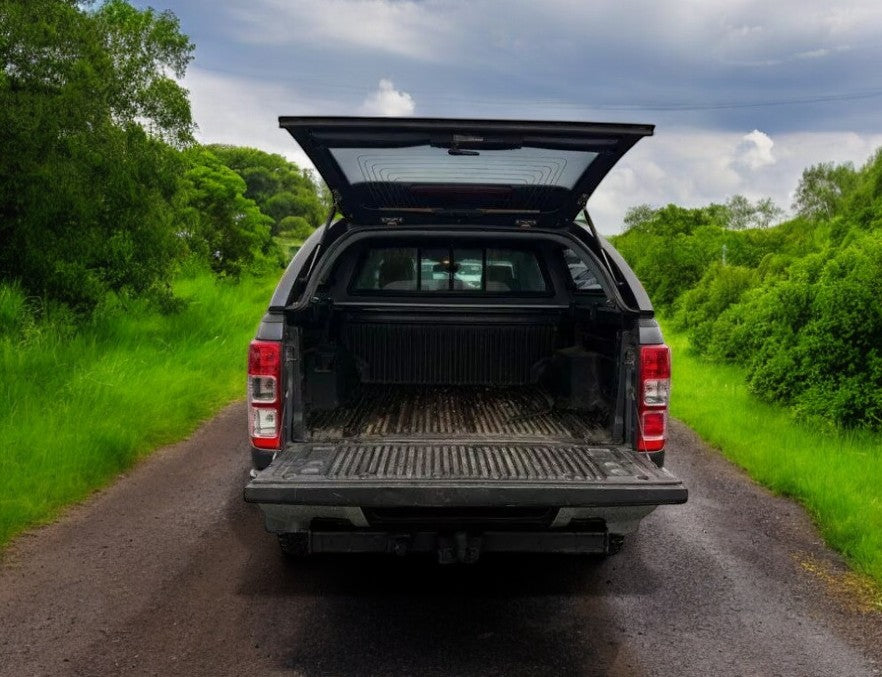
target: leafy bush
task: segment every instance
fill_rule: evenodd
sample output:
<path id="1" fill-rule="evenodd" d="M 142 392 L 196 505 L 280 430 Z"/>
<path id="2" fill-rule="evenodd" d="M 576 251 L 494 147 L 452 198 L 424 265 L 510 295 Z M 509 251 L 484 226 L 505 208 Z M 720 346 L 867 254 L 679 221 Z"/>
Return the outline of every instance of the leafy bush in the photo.
<path id="1" fill-rule="evenodd" d="M 695 209 L 687 209 L 673 205 L 653 210 L 644 205 L 630 211 L 626 217 L 628 229 L 624 234 L 611 238 L 614 244 L 636 272 L 656 306 L 663 309 L 670 309 L 679 296 L 699 283 L 711 267 L 724 261 L 740 265 L 755 266 L 768 247 L 769 236 L 752 231 L 735 232 L 727 229 L 731 214 L 726 206 L 716 205 Z"/>
<path id="2" fill-rule="evenodd" d="M 279 225 L 279 233 L 302 241 L 306 240 L 312 233 L 315 230 L 305 218 L 296 216 L 286 216 L 281 221 Z"/>
<path id="3" fill-rule="evenodd" d="M 681 297 L 675 317 L 676 327 L 687 327 L 693 347 L 717 359 L 732 360 L 748 366 L 748 387 L 762 399 L 792 406 L 797 413 L 823 418 L 839 426 L 879 428 L 882 423 L 882 310 L 882 233 L 871 233 L 843 249 L 831 249 L 805 257 L 788 266 L 786 277 L 771 278 L 757 288 L 750 285 L 757 279 L 746 270 L 712 270 L 701 284 Z"/>
<path id="4" fill-rule="evenodd" d="M 723 312 L 739 301 L 745 292 L 757 284 L 759 277 L 756 270 L 742 266 L 727 266 L 715 262 L 706 272 L 698 284 L 681 295 L 675 305 L 676 311 L 673 317 L 675 327 L 679 329 L 689 329 L 693 347 L 700 352 L 706 352 L 713 337 L 713 326 Z"/>
<path id="5" fill-rule="evenodd" d="M 746 209 L 744 201 L 689 210 L 671 206 L 656 210 L 645 206 L 631 211 L 626 219 L 627 231 L 613 240 L 641 278 L 657 307 L 671 314 L 674 327 L 687 333 L 693 349 L 715 360 L 736 362 L 747 367 L 748 388 L 762 399 L 791 407 L 797 416 L 817 418 L 842 427 L 882 428 L 882 193 L 882 152 L 878 152 L 857 173 L 849 166 L 818 165 L 805 171 L 796 194 L 797 217 L 774 227 L 733 230 L 724 217 L 733 204 Z"/>
<path id="6" fill-rule="evenodd" d="M 824 266 L 814 284 L 810 286 L 811 309 L 809 321 L 798 332 L 796 345 L 786 350 L 792 354 L 801 388 L 793 394 L 791 401 L 797 411 L 824 417 L 842 426 L 882 427 L 882 303 L 882 233 L 876 232 L 835 253 Z M 760 383 L 765 374 L 765 364 L 754 364 L 752 382 Z"/>

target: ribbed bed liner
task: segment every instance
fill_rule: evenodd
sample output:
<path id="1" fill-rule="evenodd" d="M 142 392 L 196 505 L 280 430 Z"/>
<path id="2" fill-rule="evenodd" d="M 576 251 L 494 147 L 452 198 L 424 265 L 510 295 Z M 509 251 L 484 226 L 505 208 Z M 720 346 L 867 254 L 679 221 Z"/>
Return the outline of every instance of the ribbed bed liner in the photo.
<path id="1" fill-rule="evenodd" d="M 610 452 L 605 449 L 593 449 L 589 446 L 494 444 L 483 445 L 465 444 L 440 445 L 423 443 L 418 445 L 374 444 L 342 445 L 325 475 L 330 478 L 424 479 L 553 481 L 592 480 L 603 478 L 607 473 L 595 457 L 609 464 Z M 621 463 L 627 460 L 623 457 L 613 459 Z"/>
<path id="2" fill-rule="evenodd" d="M 608 440 L 606 425 L 608 413 L 603 411 L 576 411 L 557 408 L 552 397 L 539 386 L 521 386 L 513 387 L 361 385 L 344 406 L 331 410 L 314 412 L 307 418 L 311 439 L 315 441 L 333 441 L 352 438 L 496 438 L 547 438 L 596 442 Z"/>

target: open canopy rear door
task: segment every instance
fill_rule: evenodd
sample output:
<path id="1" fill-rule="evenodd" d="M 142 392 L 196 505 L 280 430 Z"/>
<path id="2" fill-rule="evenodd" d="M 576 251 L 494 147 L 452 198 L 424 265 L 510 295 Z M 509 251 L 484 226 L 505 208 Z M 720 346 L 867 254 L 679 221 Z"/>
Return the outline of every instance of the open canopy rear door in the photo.
<path id="1" fill-rule="evenodd" d="M 460 221 L 506 225 L 521 222 L 545 226 L 561 226 L 571 222 L 610 169 L 641 137 L 653 134 L 653 125 L 600 123 L 400 118 L 358 118 L 280 117 L 280 124 L 297 140 L 335 195 L 339 209 L 354 222 L 366 224 L 397 223 L 456 223 Z"/>

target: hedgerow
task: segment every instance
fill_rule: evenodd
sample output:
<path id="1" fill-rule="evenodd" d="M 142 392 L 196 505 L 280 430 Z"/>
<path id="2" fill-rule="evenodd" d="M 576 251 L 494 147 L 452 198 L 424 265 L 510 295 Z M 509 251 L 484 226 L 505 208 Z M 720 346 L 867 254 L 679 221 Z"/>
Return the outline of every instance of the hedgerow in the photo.
<path id="1" fill-rule="evenodd" d="M 746 367 L 749 390 L 764 400 L 789 406 L 796 415 L 843 427 L 882 428 L 882 171 L 882 153 L 875 154 L 859 172 L 848 166 L 819 165 L 805 170 L 798 192 L 797 217 L 776 226 L 735 231 L 728 228 L 723 205 L 687 210 L 677 207 L 635 210 L 640 218 L 614 241 L 640 277 L 657 307 L 671 318 L 673 327 L 687 333 L 692 350 L 716 360 L 736 362 Z"/>

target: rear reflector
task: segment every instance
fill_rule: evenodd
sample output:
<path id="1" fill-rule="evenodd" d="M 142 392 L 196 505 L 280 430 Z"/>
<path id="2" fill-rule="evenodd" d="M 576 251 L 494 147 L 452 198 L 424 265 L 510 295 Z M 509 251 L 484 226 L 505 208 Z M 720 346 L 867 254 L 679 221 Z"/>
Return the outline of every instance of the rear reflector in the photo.
<path id="1" fill-rule="evenodd" d="M 667 417 L 670 389 L 671 361 L 670 350 L 665 344 L 642 346 L 640 354 L 640 396 L 638 402 L 638 433 L 637 450 L 642 451 L 659 451 L 665 448 L 666 437 Z"/>
<path id="2" fill-rule="evenodd" d="M 666 421 L 666 416 L 665 412 L 657 411 L 647 411 L 642 414 L 642 431 L 645 438 L 657 438 L 665 435 Z"/>
<path id="3" fill-rule="evenodd" d="M 255 340 L 250 343 L 248 359 L 248 389 L 249 433 L 253 447 L 267 449 L 279 449 L 281 440 L 281 402 L 280 393 L 281 371 L 281 346 L 280 342 Z"/>

